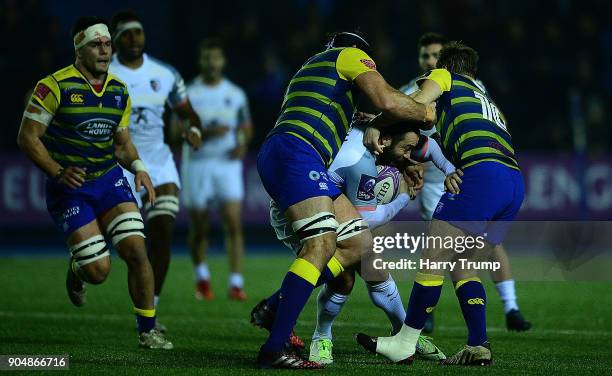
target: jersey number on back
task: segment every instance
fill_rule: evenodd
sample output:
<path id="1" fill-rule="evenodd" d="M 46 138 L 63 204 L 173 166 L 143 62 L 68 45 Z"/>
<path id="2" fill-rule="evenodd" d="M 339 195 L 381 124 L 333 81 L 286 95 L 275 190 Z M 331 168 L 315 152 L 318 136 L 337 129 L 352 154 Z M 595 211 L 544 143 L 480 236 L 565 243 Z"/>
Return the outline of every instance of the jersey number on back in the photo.
<path id="1" fill-rule="evenodd" d="M 482 115 L 485 119 L 490 121 L 494 123 L 505 131 L 507 132 L 506 125 L 498 109 L 494 103 L 490 101 L 487 97 L 482 94 L 478 92 L 474 91 L 475 97 L 479 99 L 481 103 L 482 109 Z"/>

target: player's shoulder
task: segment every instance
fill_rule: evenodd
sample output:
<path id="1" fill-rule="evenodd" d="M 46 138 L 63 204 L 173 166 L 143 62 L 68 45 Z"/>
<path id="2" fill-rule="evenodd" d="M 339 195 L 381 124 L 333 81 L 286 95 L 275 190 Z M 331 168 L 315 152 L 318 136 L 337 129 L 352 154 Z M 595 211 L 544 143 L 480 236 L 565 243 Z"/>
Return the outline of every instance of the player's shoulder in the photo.
<path id="1" fill-rule="evenodd" d="M 127 90 L 127 84 L 117 76 L 109 71 L 108 73 L 108 77 L 107 79 L 109 83 L 109 85 L 111 84 L 119 86 Z"/>
<path id="2" fill-rule="evenodd" d="M 57 82 L 60 82 L 68 79 L 78 77 L 76 78 L 81 78 L 82 76 L 75 66 L 72 64 L 70 65 L 65 67 L 47 76 L 51 78 Z"/>
<path id="3" fill-rule="evenodd" d="M 163 71 L 164 71 L 172 76 L 176 77 L 176 76 L 180 77 L 180 74 L 176 68 L 170 64 L 150 55 L 146 55 L 146 57 L 149 63 L 153 69 L 157 69 Z"/>
<path id="4" fill-rule="evenodd" d="M 242 88 L 238 85 L 229 79 L 228 78 L 224 78 L 224 83 L 226 86 L 226 90 L 232 94 L 233 95 L 241 97 L 246 97 L 246 93 L 243 88 Z"/>

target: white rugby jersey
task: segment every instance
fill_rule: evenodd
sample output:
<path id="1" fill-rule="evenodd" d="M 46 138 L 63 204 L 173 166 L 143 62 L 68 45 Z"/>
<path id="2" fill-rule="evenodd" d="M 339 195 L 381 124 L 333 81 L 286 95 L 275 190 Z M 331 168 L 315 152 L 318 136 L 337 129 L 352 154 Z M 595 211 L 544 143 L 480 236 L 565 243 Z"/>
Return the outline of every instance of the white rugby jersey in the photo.
<path id="1" fill-rule="evenodd" d="M 138 149 L 147 149 L 164 142 L 163 121 L 164 106 L 166 103 L 172 108 L 176 107 L 187 101 L 187 96 L 185 84 L 179 73 L 173 67 L 146 54 L 143 55 L 144 60 L 142 65 L 135 70 L 121 64 L 116 54 L 112 58 L 109 71 L 127 84 L 132 103 L 132 110 L 129 128 L 131 138 Z"/>
<path id="2" fill-rule="evenodd" d="M 251 119 L 247 98 L 243 90 L 224 77 L 220 83 L 213 86 L 205 84 L 200 75 L 188 84 L 187 91 L 191 104 L 201 121 L 203 128 L 218 126 L 226 126 L 231 129 L 224 136 L 207 139 L 197 151 L 184 145 L 184 153 L 187 152 L 187 157 L 192 159 L 209 158 L 223 158 L 228 157 L 231 150 L 237 146 L 237 132 L 238 126 Z"/>

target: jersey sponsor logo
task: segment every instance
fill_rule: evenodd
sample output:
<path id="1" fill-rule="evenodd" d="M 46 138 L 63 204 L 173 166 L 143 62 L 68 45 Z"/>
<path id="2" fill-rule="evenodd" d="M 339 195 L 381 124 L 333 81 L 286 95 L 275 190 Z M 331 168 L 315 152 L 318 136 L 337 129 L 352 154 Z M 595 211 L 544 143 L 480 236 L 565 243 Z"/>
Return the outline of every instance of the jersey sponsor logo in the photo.
<path id="1" fill-rule="evenodd" d="M 40 83 L 36 88 L 34 95 L 40 99 L 40 100 L 44 100 L 50 91 L 50 88 L 44 84 L 42 83 Z"/>
<path id="2" fill-rule="evenodd" d="M 78 94 L 74 93 L 70 95 L 70 102 L 73 104 L 80 104 L 84 103 L 84 95 L 82 94 Z"/>
<path id="3" fill-rule="evenodd" d="M 108 119 L 102 118 L 95 118 L 86 121 L 79 124 L 75 127 L 78 134 L 83 138 L 87 140 L 94 141 L 108 141 L 112 136 L 117 125 L 115 122 Z"/>
<path id="4" fill-rule="evenodd" d="M 375 70 L 377 69 L 374 61 L 369 59 L 360 59 L 360 62 L 364 65 L 370 69 Z"/>
<path id="5" fill-rule="evenodd" d="M 320 174 L 316 171 L 313 170 L 309 172 L 309 178 L 314 181 L 316 181 L 320 179 Z"/>
<path id="6" fill-rule="evenodd" d="M 362 174 L 360 180 L 358 187 L 357 194 L 357 199 L 364 201 L 369 201 L 375 198 L 374 188 L 376 183 L 376 178 L 368 175 Z"/>
<path id="7" fill-rule="evenodd" d="M 150 85 L 152 89 L 156 92 L 158 92 L 161 88 L 161 83 L 159 79 L 151 79 L 150 81 Z"/>

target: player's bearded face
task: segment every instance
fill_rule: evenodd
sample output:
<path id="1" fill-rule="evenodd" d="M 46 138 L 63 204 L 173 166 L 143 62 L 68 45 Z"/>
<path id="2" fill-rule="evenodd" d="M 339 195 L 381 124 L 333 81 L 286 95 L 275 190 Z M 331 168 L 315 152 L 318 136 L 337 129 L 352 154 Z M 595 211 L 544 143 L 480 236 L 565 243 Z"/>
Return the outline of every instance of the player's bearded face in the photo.
<path id="1" fill-rule="evenodd" d="M 117 38 L 116 42 L 118 50 L 124 59 L 130 60 L 139 59 L 143 55 L 145 44 L 145 32 L 141 29 L 129 29 L 124 32 Z"/>
<path id="2" fill-rule="evenodd" d="M 111 40 L 106 37 L 102 37 L 88 43 L 79 49 L 78 55 L 85 68 L 93 74 L 105 74 L 108 70 L 112 53 Z"/>
<path id="3" fill-rule="evenodd" d="M 437 43 L 421 47 L 419 53 L 419 65 L 424 72 L 435 69 L 442 47 L 442 45 Z"/>
<path id="4" fill-rule="evenodd" d="M 410 158 L 410 154 L 412 150 L 418 143 L 419 137 L 415 132 L 406 132 L 399 141 L 396 140 L 388 146 L 384 148 L 383 159 L 388 163 L 400 168 L 408 163 L 414 162 Z"/>

